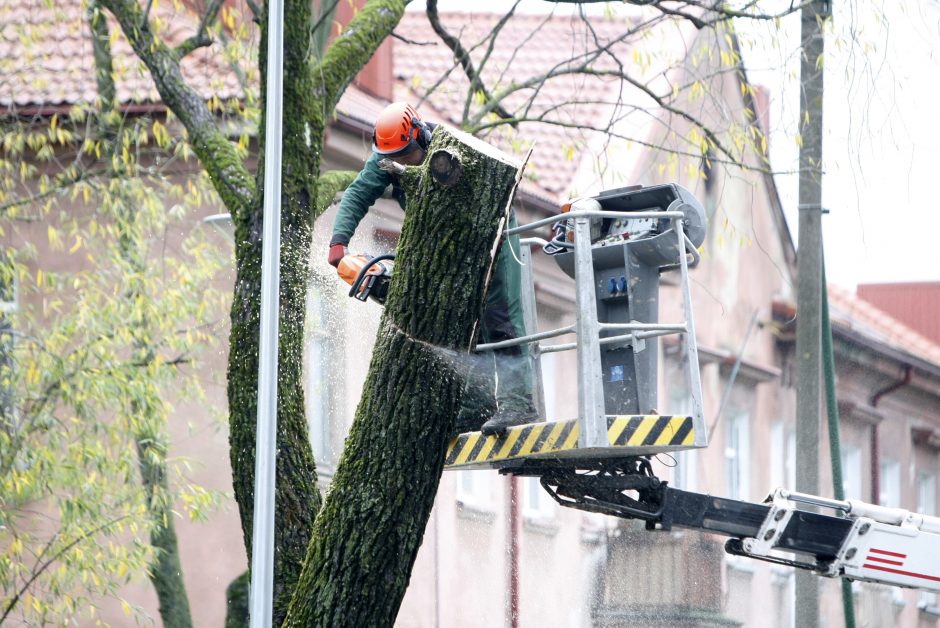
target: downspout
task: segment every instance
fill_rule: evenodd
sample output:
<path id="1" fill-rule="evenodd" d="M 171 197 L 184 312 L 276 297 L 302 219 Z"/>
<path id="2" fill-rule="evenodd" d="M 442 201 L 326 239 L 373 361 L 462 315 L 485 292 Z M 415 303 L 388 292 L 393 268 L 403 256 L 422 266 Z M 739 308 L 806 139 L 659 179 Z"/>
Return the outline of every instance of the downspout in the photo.
<path id="1" fill-rule="evenodd" d="M 872 452 L 871 457 L 872 502 L 878 504 L 880 497 L 880 443 L 879 428 L 876 423 L 872 428 L 871 445 Z M 883 397 L 897 391 L 911 383 L 913 370 L 912 365 L 905 365 L 903 378 L 874 393 L 869 400 L 870 404 L 873 408 L 877 408 L 878 404 Z"/>
<path id="2" fill-rule="evenodd" d="M 509 624 L 510 628 L 519 628 L 519 532 L 518 528 L 519 518 L 519 478 L 513 475 L 509 478 L 510 482 L 509 489 L 510 500 L 509 509 L 510 542 L 509 553 Z"/>
<path id="3" fill-rule="evenodd" d="M 912 379 L 912 372 L 913 370 L 911 365 L 904 365 L 904 375 L 901 380 L 893 383 L 881 390 L 873 394 L 870 400 L 871 407 L 877 407 L 878 404 L 881 398 L 902 388 L 910 384 Z"/>

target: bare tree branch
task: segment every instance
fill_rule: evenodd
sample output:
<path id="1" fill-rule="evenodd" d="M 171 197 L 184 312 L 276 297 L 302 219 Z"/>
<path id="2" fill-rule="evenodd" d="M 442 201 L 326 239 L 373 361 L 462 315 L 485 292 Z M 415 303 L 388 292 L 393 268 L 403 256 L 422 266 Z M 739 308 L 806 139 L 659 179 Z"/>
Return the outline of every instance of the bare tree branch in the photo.
<path id="1" fill-rule="evenodd" d="M 723 0 L 708 0 L 704 1 L 690 0 L 622 0 L 623 3 L 638 6 L 652 6 L 662 13 L 687 20 L 698 29 L 703 29 L 725 20 L 733 18 L 740 18 L 767 21 L 771 21 L 800 11 L 804 5 L 810 4 L 811 0 L 789 5 L 789 7 L 776 13 L 756 13 L 750 12 L 746 9 L 756 6 L 757 2 L 749 2 L 744 9 L 735 9 L 731 7 Z M 544 0 L 556 4 L 585 4 L 606 3 L 610 0 Z M 708 14 L 716 15 L 712 20 L 701 17 Z M 681 8 L 672 8 L 676 4 Z"/>
<path id="2" fill-rule="evenodd" d="M 393 31 L 390 36 L 407 44 L 419 46 L 429 46 L 436 45 L 436 42 L 421 42 L 408 39 L 399 34 Z"/>
<path id="3" fill-rule="evenodd" d="M 427 15 L 431 26 L 445 44 L 453 51 L 455 59 L 461 66 L 470 81 L 470 89 L 468 93 L 468 99 L 464 109 L 463 120 L 467 119 L 469 104 L 475 91 L 478 86 L 486 101 L 491 101 L 492 97 L 484 85 L 480 76 L 475 68 L 468 52 L 463 46 L 460 41 L 448 32 L 441 22 L 437 7 L 437 0 L 427 0 Z M 491 43 L 486 56 L 488 57 L 498 32 L 513 13 L 520 0 L 516 0 L 509 12 L 498 22 L 491 36 Z M 502 118 L 507 119 L 513 117 L 501 105 L 496 104 L 493 111 Z"/>

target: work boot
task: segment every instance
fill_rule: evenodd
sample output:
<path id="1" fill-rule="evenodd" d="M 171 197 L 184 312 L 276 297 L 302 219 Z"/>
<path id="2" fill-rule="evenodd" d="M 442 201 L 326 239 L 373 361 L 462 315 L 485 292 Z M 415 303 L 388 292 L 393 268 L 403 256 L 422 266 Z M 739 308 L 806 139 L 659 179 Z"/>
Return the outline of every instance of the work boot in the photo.
<path id="1" fill-rule="evenodd" d="M 502 434 L 508 429 L 515 426 L 540 422 L 542 421 L 533 407 L 529 403 L 528 407 L 523 406 L 507 405 L 500 404 L 499 410 L 487 421 L 482 426 L 480 430 L 484 436 L 488 436 L 496 434 Z"/>

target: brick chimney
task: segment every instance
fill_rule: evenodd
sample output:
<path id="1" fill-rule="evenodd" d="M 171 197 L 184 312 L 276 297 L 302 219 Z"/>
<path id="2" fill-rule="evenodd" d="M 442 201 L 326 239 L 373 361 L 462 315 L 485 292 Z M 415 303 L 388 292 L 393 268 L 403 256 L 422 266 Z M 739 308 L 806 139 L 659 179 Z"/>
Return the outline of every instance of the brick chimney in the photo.
<path id="1" fill-rule="evenodd" d="M 391 101 L 393 97 L 393 40 L 389 37 L 379 47 L 371 59 L 360 72 L 353 83 L 360 89 L 373 96 Z M 355 13 L 365 4 L 365 0 L 352 0 L 352 2 L 343 1 L 338 4 L 336 14 L 336 21 L 344 27 L 350 22 Z M 331 29 L 330 37 L 331 41 L 342 29 L 334 23 Z"/>

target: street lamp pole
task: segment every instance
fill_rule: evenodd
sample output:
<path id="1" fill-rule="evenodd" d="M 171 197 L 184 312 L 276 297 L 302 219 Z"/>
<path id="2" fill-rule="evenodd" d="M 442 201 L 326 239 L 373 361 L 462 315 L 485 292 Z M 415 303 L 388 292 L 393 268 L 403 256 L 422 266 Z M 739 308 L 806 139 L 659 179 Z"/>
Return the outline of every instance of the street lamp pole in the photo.
<path id="1" fill-rule="evenodd" d="M 277 412 L 279 280 L 281 184 L 283 49 L 283 0 L 268 0 L 267 5 L 268 12 L 267 45 L 267 73 L 265 115 L 265 142 L 262 270 L 258 393 L 255 454 L 255 477 L 251 559 L 250 624 L 252 628 L 269 628 L 272 624 Z"/>

